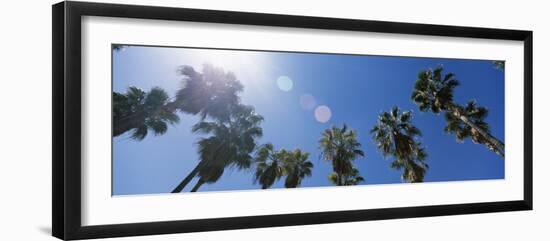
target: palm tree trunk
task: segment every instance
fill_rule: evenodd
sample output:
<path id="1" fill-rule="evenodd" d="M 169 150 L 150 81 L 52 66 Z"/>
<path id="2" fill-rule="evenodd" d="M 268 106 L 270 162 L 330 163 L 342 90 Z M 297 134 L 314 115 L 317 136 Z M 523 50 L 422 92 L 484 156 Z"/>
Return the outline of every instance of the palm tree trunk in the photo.
<path id="1" fill-rule="evenodd" d="M 501 152 L 501 150 L 495 148 L 494 151 L 496 154 L 503 158 L 504 158 L 504 154 L 505 153 Z"/>
<path id="2" fill-rule="evenodd" d="M 171 192 L 173 193 L 178 193 L 182 191 L 185 187 L 198 173 L 202 166 L 202 162 L 200 162 L 187 176 L 186 178 L 182 180 L 178 186 Z"/>
<path id="3" fill-rule="evenodd" d="M 203 168 L 204 165 L 202 161 L 200 161 L 197 165 L 188 175 L 172 192 L 173 193 L 177 193 L 181 192 L 190 181 L 197 175 L 201 168 Z M 215 151 L 215 158 L 213 159 L 217 159 L 216 158 L 219 153 L 219 151 L 222 147 L 222 144 L 219 144 Z M 205 183 L 201 183 L 199 186 L 201 185 Z M 195 187 L 198 189 L 195 185 L 194 189 Z"/>
<path id="4" fill-rule="evenodd" d="M 347 179 L 348 181 L 348 176 L 349 175 L 345 174 L 342 176 L 342 180 L 341 182 L 342 186 L 348 186 Z"/>
<path id="5" fill-rule="evenodd" d="M 342 161 L 341 154 L 338 152 L 333 163 L 333 167 L 337 167 L 335 171 L 337 174 L 337 186 L 344 186 L 342 185 L 343 179 L 342 180 L 343 173 L 343 167 Z"/>
<path id="6" fill-rule="evenodd" d="M 502 151 L 492 145 L 491 143 L 487 143 L 485 144 L 488 149 L 494 152 L 501 157 L 504 158 L 504 153 L 500 152 Z"/>
<path id="7" fill-rule="evenodd" d="M 482 130 L 477 126 L 470 121 L 466 116 L 462 115 L 456 107 L 451 108 L 451 113 L 456 117 L 475 130 L 483 136 L 485 140 L 486 140 L 496 147 L 497 151 L 496 149 L 495 153 L 504 158 L 504 153 L 505 147 L 504 143 L 499 140 L 490 134 Z"/>
<path id="8" fill-rule="evenodd" d="M 199 179 L 195 186 L 194 186 L 190 192 L 194 192 L 198 191 L 199 188 L 205 183 L 202 178 L 200 179 Z"/>

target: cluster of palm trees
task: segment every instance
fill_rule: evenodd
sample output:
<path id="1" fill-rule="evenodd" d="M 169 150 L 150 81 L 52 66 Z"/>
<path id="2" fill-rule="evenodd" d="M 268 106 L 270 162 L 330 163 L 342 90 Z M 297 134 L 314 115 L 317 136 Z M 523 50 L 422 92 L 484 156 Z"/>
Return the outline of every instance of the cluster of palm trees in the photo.
<path id="1" fill-rule="evenodd" d="M 491 151 L 504 158 L 505 146 L 503 142 L 491 135 L 489 125 L 483 120 L 487 117 L 488 111 L 486 108 L 477 106 L 475 100 L 470 100 L 464 107 L 454 101 L 454 90 L 459 85 L 459 81 L 455 79 L 453 73 L 448 73 L 442 76 L 443 66 L 439 66 L 433 70 L 430 69 L 420 72 L 414 86 L 411 98 L 418 106 L 420 111 L 438 114 L 444 111 L 447 124 L 444 131 L 448 133 L 455 134 L 457 140 L 462 141 L 467 137 L 471 137 L 472 141 L 477 144 L 485 145 Z"/>
<path id="2" fill-rule="evenodd" d="M 311 176 L 314 165 L 309 159 L 311 154 L 300 149 L 288 150 L 283 148 L 277 149 L 270 143 L 258 145 L 257 140 L 262 137 L 263 131 L 261 127 L 263 117 L 254 111 L 253 107 L 242 103 L 239 95 L 243 90 L 243 86 L 233 73 L 207 64 L 200 72 L 189 66 L 181 66 L 177 72 L 183 77 L 182 86 L 172 99 L 162 88 L 155 87 L 147 92 L 135 87 L 130 87 L 126 93 L 113 92 L 113 136 L 119 136 L 127 132 L 133 140 L 142 140 L 151 132 L 157 135 L 165 134 L 170 125 L 180 122 L 177 112 L 199 116 L 199 121 L 192 126 L 191 132 L 201 136 L 197 142 L 198 160 L 184 160 L 197 162 L 197 166 L 171 191 L 175 193 L 182 192 L 193 179 L 197 180 L 189 192 L 197 192 L 202 185 L 217 182 L 227 168 L 241 170 L 255 169 L 253 181 L 265 189 L 270 188 L 283 177 L 285 188 L 295 188 L 301 186 L 303 180 Z M 451 72 L 442 77 L 443 68 L 440 66 L 433 70 L 421 71 L 415 83 L 411 98 L 418 106 L 421 111 L 437 114 L 444 111 L 447 124 L 444 131 L 454 135 L 459 142 L 469 137 L 475 143 L 484 145 L 499 156 L 504 157 L 504 144 L 490 133 L 489 126 L 484 120 L 487 116 L 489 110 L 479 106 L 473 100 L 462 106 L 454 102 L 453 97 L 454 90 L 459 84 Z M 383 156 L 393 158 L 390 167 L 397 170 L 402 170 L 402 180 L 406 182 L 423 182 L 428 166 L 426 162 L 427 154 L 420 140 L 421 132 L 412 122 L 412 111 L 402 111 L 395 105 L 390 111 L 380 113 L 376 122 L 370 133 L 373 139 Z M 333 172 L 328 175 L 328 180 L 336 186 L 345 186 L 356 185 L 364 181 L 355 164 L 355 160 L 366 157 L 356 132 L 343 123 L 342 127 L 334 126 L 323 131 L 318 142 L 322 158 L 331 164 Z"/>
<path id="3" fill-rule="evenodd" d="M 310 176 L 313 165 L 308 159 L 310 154 L 298 149 L 291 151 L 284 150 L 274 151 L 272 145 L 268 144 L 257 147 L 257 139 L 261 137 L 263 132 L 260 125 L 263 120 L 262 116 L 256 113 L 253 107 L 241 103 L 239 93 L 243 91 L 243 86 L 236 78 L 234 74 L 208 64 L 203 66 L 202 73 L 189 66 L 181 66 L 177 71 L 183 78 L 183 87 L 177 91 L 174 98 L 170 99 L 165 91 L 160 88 L 156 87 L 147 92 L 135 87 L 130 87 L 126 93 L 113 92 L 113 136 L 118 136 L 128 132 L 131 138 L 138 140 L 144 139 L 151 130 L 156 135 L 163 135 L 167 130 L 169 124 L 175 124 L 179 122 L 178 111 L 187 114 L 200 116 L 198 123 L 194 124 L 191 131 L 202 136 L 197 142 L 199 159 L 195 168 L 174 188 L 172 192 L 181 192 L 195 177 L 199 178 L 190 191 L 195 193 L 204 183 L 216 183 L 227 168 L 235 168 L 239 170 L 249 169 L 254 165 L 257 169 L 256 180 L 266 189 L 282 176 L 286 176 L 285 187 L 291 188 L 300 186 L 302 180 Z"/>
<path id="4" fill-rule="evenodd" d="M 495 137 L 491 135 L 489 126 L 485 119 L 489 113 L 487 108 L 478 106 L 474 100 L 469 101 L 463 106 L 454 101 L 454 92 L 459 83 L 455 78 L 454 73 L 448 73 L 443 76 L 443 67 L 439 65 L 436 69 L 420 70 L 412 92 L 411 99 L 418 107 L 420 111 L 438 114 L 444 111 L 446 124 L 443 132 L 455 135 L 457 141 L 461 142 L 468 137 L 475 143 L 484 145 L 491 151 L 503 158 L 505 149 L 504 143 Z M 402 179 L 407 182 L 423 182 L 426 172 L 429 167 L 425 160 L 427 156 L 425 149 L 419 141 L 422 132 L 412 124 L 412 111 L 401 112 L 395 105 L 390 112 L 384 112 L 379 115 L 376 125 L 372 128 L 371 133 L 378 148 L 385 157 L 390 156 L 396 159 L 390 163 L 391 168 L 403 170 Z M 504 71 L 504 62 L 495 60 L 494 67 Z"/>
<path id="5" fill-rule="evenodd" d="M 284 184 L 286 188 L 295 188 L 300 186 L 303 179 L 312 175 L 313 163 L 308 160 L 310 154 L 299 149 L 289 151 L 285 149 L 275 150 L 270 142 L 259 147 L 256 153 L 255 159 L 256 163 L 256 171 L 254 177 L 255 182 L 259 183 L 263 189 L 269 188 L 278 180 L 282 177 L 286 176 Z"/>

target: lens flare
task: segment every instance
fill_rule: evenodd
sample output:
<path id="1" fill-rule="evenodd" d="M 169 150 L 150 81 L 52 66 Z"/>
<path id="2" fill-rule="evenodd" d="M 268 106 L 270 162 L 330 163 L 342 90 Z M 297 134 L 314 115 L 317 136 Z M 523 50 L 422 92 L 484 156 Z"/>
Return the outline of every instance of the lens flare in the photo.
<path id="1" fill-rule="evenodd" d="M 325 123 L 329 121 L 332 115 L 331 111 L 329 107 L 325 105 L 321 105 L 316 108 L 314 112 L 315 118 L 318 122 L 323 123 Z"/>
<path id="2" fill-rule="evenodd" d="M 280 89 L 287 92 L 291 90 L 293 86 L 293 81 L 287 76 L 280 76 L 277 80 L 277 84 L 279 88 Z"/>

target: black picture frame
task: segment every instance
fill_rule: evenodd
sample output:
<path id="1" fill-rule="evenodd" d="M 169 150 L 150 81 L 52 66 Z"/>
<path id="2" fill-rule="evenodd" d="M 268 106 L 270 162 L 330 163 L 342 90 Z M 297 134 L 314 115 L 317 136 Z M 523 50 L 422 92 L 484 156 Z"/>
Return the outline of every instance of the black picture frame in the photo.
<path id="1" fill-rule="evenodd" d="M 450 215 L 526 210 L 532 210 L 533 199 L 532 178 L 532 149 L 533 85 L 532 78 L 533 32 L 527 31 L 451 26 L 344 19 L 253 13 L 128 5 L 81 2 L 61 2 L 52 6 L 53 40 L 52 48 L 53 76 L 53 141 L 52 172 L 53 176 L 52 215 L 52 235 L 64 240 L 176 233 L 251 228 L 330 223 Z M 524 192 L 522 200 L 413 207 L 360 210 L 274 215 L 154 222 L 141 222 L 136 219 L 136 223 L 92 226 L 82 226 L 81 221 L 81 87 L 81 20 L 82 16 L 94 16 L 220 23 L 336 30 L 364 31 L 370 32 L 475 38 L 524 41 Z"/>

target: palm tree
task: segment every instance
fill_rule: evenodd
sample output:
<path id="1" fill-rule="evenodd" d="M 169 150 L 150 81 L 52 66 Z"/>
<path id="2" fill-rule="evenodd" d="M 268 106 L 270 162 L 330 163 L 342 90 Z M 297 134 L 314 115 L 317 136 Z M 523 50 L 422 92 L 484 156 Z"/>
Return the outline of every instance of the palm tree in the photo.
<path id="1" fill-rule="evenodd" d="M 398 170 L 404 169 L 402 179 L 408 182 L 422 182 L 428 165 L 424 161 L 427 155 L 419 142 L 414 139 L 422 135 L 420 130 L 411 123 L 413 113 L 409 111 L 401 112 L 397 106 L 394 106 L 390 112 L 384 112 L 379 115 L 376 125 L 371 129 L 371 133 L 378 148 L 386 158 L 389 154 L 396 158 L 391 164 L 391 167 Z"/>
<path id="2" fill-rule="evenodd" d="M 180 120 L 174 112 L 178 110 L 190 114 L 200 114 L 202 121 L 207 117 L 223 121 L 229 121 L 230 113 L 240 102 L 239 92 L 243 90 L 242 84 L 238 81 L 233 73 L 224 71 L 209 64 L 204 64 L 202 73 L 196 72 L 191 66 L 182 66 L 178 69 L 178 73 L 184 76 L 183 87 L 177 91 L 175 101 L 170 101 L 165 91 L 155 86 L 148 94 L 136 87 L 130 87 L 126 94 L 113 92 L 113 135 L 117 136 L 135 128 L 132 139 L 142 140 L 147 134 L 147 129 L 153 130 L 157 135 L 164 134 L 167 129 L 166 122 L 174 124 Z M 125 45 L 113 45 L 113 50 L 119 51 L 126 47 Z"/>
<path id="3" fill-rule="evenodd" d="M 117 52 L 119 52 L 127 48 L 128 47 L 130 46 L 126 45 L 118 44 L 113 44 L 112 47 L 113 50 Z"/>
<path id="4" fill-rule="evenodd" d="M 499 70 L 504 71 L 505 67 L 505 61 L 492 61 L 494 67 Z"/>
<path id="5" fill-rule="evenodd" d="M 192 131 L 195 133 L 205 134 L 210 136 L 202 138 L 197 142 L 199 149 L 198 151 L 200 160 L 198 164 L 176 188 L 172 192 L 174 193 L 181 192 L 186 185 L 196 176 L 200 177 L 198 181 L 191 191 L 196 191 L 205 183 L 214 183 L 220 178 L 226 168 L 230 168 L 245 169 L 250 167 L 252 161 L 251 152 L 256 148 L 256 139 L 262 136 L 262 129 L 259 125 L 263 121 L 263 117 L 257 114 L 251 106 L 238 105 L 232 107 L 228 121 L 219 121 L 221 120 L 208 121 L 204 120 L 194 125 Z"/>
<path id="6" fill-rule="evenodd" d="M 486 130 L 478 126 L 462 112 L 460 106 L 454 103 L 453 97 L 454 93 L 454 90 L 459 84 L 458 80 L 454 79 L 454 73 L 448 73 L 442 78 L 443 67 L 439 66 L 434 70 L 421 71 L 418 75 L 411 98 L 418 106 L 420 110 L 425 112 L 430 111 L 436 114 L 443 112 L 461 121 L 465 125 L 474 130 L 479 134 L 479 136 L 495 148 L 495 153 L 501 153 L 503 158 L 504 156 L 505 144 L 493 136 Z"/>
<path id="7" fill-rule="evenodd" d="M 113 92 L 113 136 L 118 136 L 128 131 L 133 130 L 131 137 L 136 140 L 141 140 L 145 138 L 149 130 L 153 131 L 155 135 L 160 135 L 166 133 L 169 124 L 175 124 L 179 122 L 179 118 L 169 106 L 169 99 L 167 93 L 162 89 L 156 86 L 147 92 L 135 87 L 130 87 L 125 94 Z"/>
<path id="8" fill-rule="evenodd" d="M 202 73 L 195 71 L 193 67 L 187 66 L 179 66 L 178 73 L 184 76 L 183 83 L 183 87 L 177 91 L 174 103 L 177 109 L 181 110 L 182 112 L 195 115 L 199 114 L 203 120 L 208 117 L 222 121 L 228 121 L 234 106 L 239 105 L 240 101 L 238 94 L 242 91 L 244 87 L 232 72 L 226 72 L 222 69 L 205 63 L 202 70 Z"/>
<path id="9" fill-rule="evenodd" d="M 296 149 L 293 151 L 288 151 L 284 149 L 276 150 L 270 142 L 259 147 L 256 153 L 255 161 L 256 165 L 256 170 L 253 182 L 261 184 L 263 190 L 269 188 L 282 177 L 286 175 L 285 182 L 285 188 L 295 188 L 299 186 L 304 178 L 311 176 L 311 169 L 313 168 L 313 164 L 308 160 L 309 156 L 309 153 L 303 153 L 300 149 Z"/>
<path id="10" fill-rule="evenodd" d="M 358 185 L 359 183 L 364 181 L 363 177 L 359 175 L 359 170 L 355 168 L 353 168 L 350 174 L 345 175 L 341 178 L 338 173 L 334 172 L 330 174 L 328 178 L 333 184 L 338 185 L 338 180 L 343 180 L 343 185 L 346 186 Z"/>
<path id="11" fill-rule="evenodd" d="M 180 192 L 197 174 L 201 177 L 192 191 L 196 191 L 203 184 L 217 181 L 226 167 L 236 163 L 241 163 L 245 166 L 250 165 L 247 160 L 249 146 L 236 147 L 227 142 L 230 138 L 238 138 L 239 132 L 246 132 L 248 127 L 250 131 L 258 129 L 259 133 L 248 133 L 253 142 L 255 138 L 261 136 L 261 129 L 258 125 L 264 119 L 255 113 L 251 107 L 243 107 L 240 103 L 239 93 L 243 90 L 243 86 L 236 78 L 234 74 L 208 64 L 204 64 L 202 73 L 196 71 L 192 66 L 179 66 L 178 73 L 184 77 L 182 88 L 177 91 L 175 100 L 171 106 L 185 113 L 201 116 L 200 123 L 196 124 L 192 131 L 207 134 L 214 134 L 209 138 L 199 140 L 200 162 L 191 172 L 172 192 Z M 246 153 L 243 157 L 231 157 L 222 151 L 227 151 L 232 154 L 239 155 Z M 243 144 L 243 139 L 236 142 Z M 244 125 L 239 123 L 251 122 Z M 234 149 L 223 149 L 224 147 L 230 148 Z M 207 117 L 211 121 L 206 121 Z"/>
<path id="12" fill-rule="evenodd" d="M 266 189 L 270 187 L 285 174 L 285 163 L 289 156 L 289 152 L 284 149 L 278 150 L 280 151 L 274 150 L 273 144 L 269 143 L 261 146 L 258 149 L 255 156 L 256 170 L 254 180 L 255 183 L 259 183 L 262 187 L 262 189 Z"/>
<path id="13" fill-rule="evenodd" d="M 457 141 L 462 142 L 465 138 L 470 137 L 472 141 L 477 144 L 483 144 L 490 150 L 494 152 L 499 156 L 504 157 L 504 153 L 501 153 L 499 148 L 490 142 L 483 138 L 483 136 L 475 129 L 470 127 L 450 113 L 446 113 L 445 116 L 447 124 L 444 130 L 448 133 L 455 134 Z M 465 107 L 457 106 L 458 111 L 480 129 L 487 133 L 490 133 L 489 126 L 484 120 L 488 116 L 488 111 L 486 108 L 477 106 L 476 101 L 470 100 Z"/>
<path id="14" fill-rule="evenodd" d="M 313 162 L 308 161 L 309 153 L 303 152 L 299 149 L 295 149 L 293 152 L 289 152 L 284 164 L 284 169 L 287 174 L 285 181 L 285 188 L 295 188 L 300 186 L 302 180 L 306 177 L 310 177 L 312 174 Z"/>
<path id="15" fill-rule="evenodd" d="M 332 162 L 333 170 L 337 176 L 336 185 L 341 186 L 345 185 L 345 176 L 353 173 L 353 162 L 356 158 L 364 157 L 364 152 L 360 149 L 361 145 L 357 140 L 357 135 L 355 131 L 348 128 L 346 124 L 341 128 L 334 126 L 324 131 L 320 140 L 319 139 L 320 148 L 322 152 L 321 154 L 324 160 L 330 161 Z"/>

